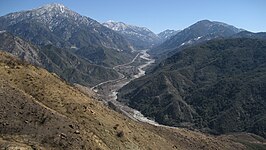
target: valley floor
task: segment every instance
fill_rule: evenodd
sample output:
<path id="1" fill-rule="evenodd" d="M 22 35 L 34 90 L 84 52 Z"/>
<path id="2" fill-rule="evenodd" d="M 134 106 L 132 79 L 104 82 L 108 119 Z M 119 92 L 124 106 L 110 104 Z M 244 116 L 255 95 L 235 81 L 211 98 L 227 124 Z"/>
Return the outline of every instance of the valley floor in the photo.
<path id="1" fill-rule="evenodd" d="M 117 111 L 118 111 L 122 113 L 128 117 L 136 121 L 145 122 L 154 125 L 158 126 L 159 124 L 152 120 L 142 115 L 139 111 L 129 107 L 120 102 L 117 101 L 117 96 L 119 88 L 120 89 L 131 81 L 137 78 L 141 77 L 145 75 L 145 70 L 154 63 L 155 63 L 155 60 L 151 58 L 149 54 L 146 52 L 149 50 L 140 50 L 138 54 L 129 62 L 124 64 L 113 67 L 113 69 L 117 71 L 118 72 L 120 76 L 118 79 L 106 81 L 99 84 L 91 88 L 106 104 L 112 107 Z"/>

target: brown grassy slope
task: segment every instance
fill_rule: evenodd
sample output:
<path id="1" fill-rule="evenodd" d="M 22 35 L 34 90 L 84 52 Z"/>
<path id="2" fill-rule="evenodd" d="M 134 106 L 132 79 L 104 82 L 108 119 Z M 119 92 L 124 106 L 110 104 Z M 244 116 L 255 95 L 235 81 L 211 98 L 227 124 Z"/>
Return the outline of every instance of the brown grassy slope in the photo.
<path id="1" fill-rule="evenodd" d="M 0 148 L 6 148 L 14 146 L 31 149 L 102 149 L 106 150 L 127 149 L 150 149 L 155 150 L 160 149 L 164 149 L 168 150 L 173 149 L 244 149 L 244 146 L 227 139 L 226 137 L 215 137 L 183 129 L 171 129 L 160 127 L 156 127 L 149 125 L 135 122 L 118 113 L 111 110 L 99 102 L 85 95 L 76 88 L 69 85 L 55 75 L 48 72 L 46 70 L 25 64 L 5 53 L 0 53 L 0 144 Z"/>

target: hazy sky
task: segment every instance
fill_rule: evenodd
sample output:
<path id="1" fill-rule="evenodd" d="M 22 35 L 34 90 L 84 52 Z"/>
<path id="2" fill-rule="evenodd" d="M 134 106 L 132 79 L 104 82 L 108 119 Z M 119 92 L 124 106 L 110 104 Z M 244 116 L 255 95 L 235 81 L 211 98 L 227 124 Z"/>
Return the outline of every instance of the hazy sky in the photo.
<path id="1" fill-rule="evenodd" d="M 100 22 L 104 22 L 109 20 L 120 21 L 134 25 L 146 27 L 157 33 L 166 29 L 183 29 L 200 20 L 206 19 L 216 21 L 224 22 L 250 31 L 257 32 L 261 31 L 266 32 L 266 0 L 182 0 L 184 1 L 176 0 L 63 0 L 0 0 L 0 16 L 7 14 L 7 13 L 35 8 L 50 3 L 60 3 L 77 12 L 82 15 L 92 18 Z"/>

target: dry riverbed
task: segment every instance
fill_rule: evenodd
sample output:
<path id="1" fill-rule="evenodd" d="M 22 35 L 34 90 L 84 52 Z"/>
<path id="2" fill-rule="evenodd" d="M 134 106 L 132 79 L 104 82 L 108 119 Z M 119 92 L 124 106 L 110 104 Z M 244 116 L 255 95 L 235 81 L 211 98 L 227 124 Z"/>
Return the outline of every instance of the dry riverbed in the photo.
<path id="1" fill-rule="evenodd" d="M 120 65 L 113 67 L 120 75 L 120 78 L 118 79 L 103 82 L 93 87 L 92 86 L 92 90 L 97 93 L 97 94 L 103 101 L 114 109 L 124 114 L 130 118 L 134 120 L 144 122 L 155 125 L 159 125 L 156 122 L 145 117 L 138 111 L 127 106 L 117 101 L 117 91 L 127 84 L 131 81 L 135 79 L 145 75 L 145 71 L 148 67 L 154 63 L 155 63 L 155 60 L 151 58 L 149 54 L 148 55 L 147 50 L 141 50 L 136 56 L 133 60 L 128 63 Z"/>

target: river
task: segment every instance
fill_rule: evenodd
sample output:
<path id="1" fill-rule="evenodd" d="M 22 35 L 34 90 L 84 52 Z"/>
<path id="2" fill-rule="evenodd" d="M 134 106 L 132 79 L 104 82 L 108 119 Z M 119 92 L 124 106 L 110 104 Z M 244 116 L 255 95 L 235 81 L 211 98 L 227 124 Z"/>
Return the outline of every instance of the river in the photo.
<path id="1" fill-rule="evenodd" d="M 99 97 L 107 104 L 112 105 L 116 110 L 121 112 L 130 118 L 136 121 L 145 122 L 154 125 L 158 126 L 159 124 L 143 115 L 139 111 L 129 107 L 118 101 L 117 100 L 117 94 L 119 89 L 120 89 L 131 81 L 135 79 L 145 75 L 145 70 L 156 61 L 146 52 L 149 50 L 141 50 L 131 61 L 125 64 L 119 65 L 112 68 L 117 71 L 119 75 L 118 79 L 106 81 L 99 84 L 91 88 L 94 92 L 96 92 Z"/>

